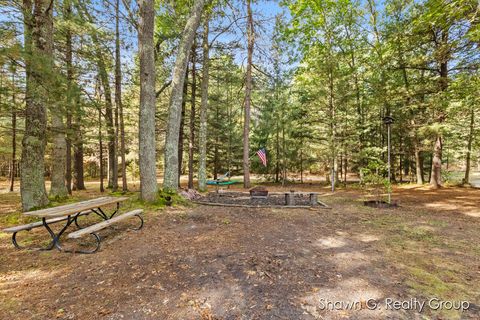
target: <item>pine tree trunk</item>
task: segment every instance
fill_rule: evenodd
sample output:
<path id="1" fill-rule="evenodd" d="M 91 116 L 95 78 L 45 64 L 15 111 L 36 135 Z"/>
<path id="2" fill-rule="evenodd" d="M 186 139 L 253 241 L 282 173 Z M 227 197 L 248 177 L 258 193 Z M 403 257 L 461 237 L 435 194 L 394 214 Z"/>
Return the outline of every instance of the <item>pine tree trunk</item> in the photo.
<path id="1" fill-rule="evenodd" d="M 155 93 L 155 72 L 154 49 L 154 26 L 155 12 L 153 0 L 140 0 L 139 2 L 140 22 L 139 20 L 138 42 L 140 62 L 140 98 L 139 121 L 139 156 L 140 178 L 140 185 L 141 199 L 145 201 L 151 202 L 155 200 L 157 196 L 156 159 L 155 122 L 155 113 L 156 109 L 155 102 L 156 98 Z"/>
<path id="2" fill-rule="evenodd" d="M 474 137 L 474 123 L 475 117 L 474 108 L 475 107 L 471 106 L 470 113 L 469 133 L 468 137 L 467 148 L 466 161 L 465 165 L 466 167 L 465 174 L 463 180 L 464 185 L 469 183 L 469 182 L 471 167 L 471 159 L 472 145 Z"/>
<path id="3" fill-rule="evenodd" d="M 125 147 L 125 139 L 124 118 L 123 114 L 122 91 L 122 84 L 121 61 L 121 55 L 119 25 L 119 14 L 120 0 L 116 0 L 116 31 L 115 54 L 115 101 L 120 123 L 119 122 L 120 138 L 120 149 L 119 151 L 121 158 L 122 191 L 124 192 L 128 191 L 128 188 L 126 174 Z M 118 140 L 118 133 L 117 138 Z"/>
<path id="4" fill-rule="evenodd" d="M 254 31 L 253 18 L 251 6 L 251 0 L 247 0 L 247 39 L 248 37 L 247 56 L 246 83 L 245 88 L 245 104 L 244 117 L 243 140 L 243 160 L 244 182 L 244 188 L 250 188 L 250 173 L 249 146 L 250 148 L 249 139 L 250 128 L 251 108 L 251 102 L 252 80 L 252 64 L 254 44 Z"/>
<path id="5" fill-rule="evenodd" d="M 105 102 L 105 121 L 107 129 L 108 159 L 108 183 L 107 188 L 111 188 L 115 192 L 118 187 L 118 175 L 117 166 L 118 160 L 116 154 L 116 144 L 115 133 L 114 118 L 112 96 L 109 78 L 102 52 L 99 42 L 96 36 L 92 34 L 92 38 L 95 46 L 97 65 L 103 90 Z"/>
<path id="6" fill-rule="evenodd" d="M 330 65 L 329 76 L 329 104 L 330 118 L 331 116 L 330 123 L 330 130 L 331 140 L 330 144 L 331 158 L 331 166 L 332 164 L 331 173 L 331 191 L 334 192 L 336 184 L 338 180 L 338 175 L 337 171 L 338 171 L 336 143 L 336 135 L 335 118 L 334 93 L 333 72 Z"/>
<path id="7" fill-rule="evenodd" d="M 441 187 L 441 175 L 442 159 L 443 137 L 440 131 L 436 137 L 434 146 L 432 164 L 432 171 L 431 175 L 430 184 L 433 188 L 437 188 Z M 443 31 L 441 35 L 441 43 L 438 45 L 443 47 L 438 49 L 443 53 L 439 57 L 439 69 L 440 73 L 439 82 L 439 88 L 441 93 L 445 92 L 448 87 L 448 68 L 447 64 L 448 60 L 448 51 L 443 48 L 444 47 L 447 47 L 448 41 L 448 31 Z M 443 108 L 439 113 L 437 123 L 443 123 L 445 117 Z"/>
<path id="8" fill-rule="evenodd" d="M 188 78 L 189 70 L 187 65 L 187 67 L 185 79 L 183 91 L 183 98 L 182 103 L 181 118 L 178 145 L 178 184 L 179 188 L 181 186 L 180 182 L 183 166 L 184 141 L 185 121 L 186 101 L 188 90 Z"/>
<path id="9" fill-rule="evenodd" d="M 193 176 L 194 149 L 195 137 L 195 124 L 196 110 L 195 111 L 196 96 L 196 41 L 194 37 L 194 43 L 192 47 L 192 75 L 191 98 L 191 109 L 190 113 L 189 134 L 189 148 L 188 171 L 189 169 L 188 176 L 188 189 L 194 189 Z"/>
<path id="10" fill-rule="evenodd" d="M 56 198 L 62 198 L 67 197 L 69 193 L 66 184 L 66 165 L 67 149 L 66 132 L 63 117 L 64 112 L 60 103 L 51 101 L 50 108 L 52 122 L 51 131 L 53 137 L 53 141 L 51 177 L 50 196 Z M 52 39 L 52 48 L 53 46 L 53 37 Z M 68 106 L 64 109 L 67 110 Z"/>
<path id="11" fill-rule="evenodd" d="M 104 58 L 105 52 L 102 51 L 101 45 L 96 33 L 92 33 L 91 36 L 94 47 L 97 67 L 104 94 L 105 104 L 105 117 L 107 129 L 108 153 L 108 188 L 110 188 L 114 191 L 116 191 L 118 187 L 118 162 L 116 146 L 116 138 L 114 122 L 114 113 L 112 99 L 112 95 L 109 78 Z M 87 20 L 88 22 L 93 24 L 94 20 L 88 11 L 84 3 L 78 1 L 80 17 Z"/>
<path id="12" fill-rule="evenodd" d="M 276 123 L 276 137 L 275 141 L 276 149 L 275 147 L 276 152 L 275 167 L 275 182 L 277 183 L 279 182 L 280 168 L 280 163 L 279 165 L 280 159 L 280 148 L 279 135 L 279 131 L 278 120 Z"/>
<path id="13" fill-rule="evenodd" d="M 219 138 L 219 131 L 218 126 L 215 131 L 214 155 L 214 180 L 218 180 L 219 162 L 219 152 L 218 147 L 220 143 Z M 219 118 L 219 103 L 215 104 L 215 123 L 219 123 L 220 119 Z"/>
<path id="14" fill-rule="evenodd" d="M 65 37 L 65 58 L 67 77 L 67 88 L 66 111 L 66 175 L 65 173 L 67 191 L 71 196 L 72 192 L 72 118 L 72 110 L 74 110 L 73 84 L 73 67 L 72 62 L 73 58 L 72 51 L 72 36 L 71 29 L 67 26 Z M 64 19 L 70 23 L 71 18 L 71 0 L 64 0 Z"/>
<path id="15" fill-rule="evenodd" d="M 170 99 L 169 108 L 168 120 L 165 145 L 165 160 L 164 181 L 163 188 L 168 191 L 177 191 L 178 187 L 178 171 L 179 165 L 178 152 L 182 102 L 183 98 L 183 89 L 185 78 L 185 72 L 187 67 L 189 54 L 195 34 L 200 22 L 202 13 L 206 0 L 196 0 L 192 9 L 190 16 L 187 21 L 179 47 L 172 78 L 172 91 Z"/>
<path id="16" fill-rule="evenodd" d="M 98 111 L 99 113 L 98 119 L 99 141 L 99 161 L 100 181 L 100 192 L 104 193 L 104 176 L 103 147 L 102 126 L 102 114 L 101 109 L 100 107 Z"/>
<path id="17" fill-rule="evenodd" d="M 15 73 L 12 73 L 12 87 L 13 85 L 12 102 L 11 118 L 12 128 L 12 158 L 11 162 L 10 181 L 10 186 L 9 191 L 12 192 L 14 191 L 14 186 L 16 171 L 16 124 L 17 120 L 16 115 L 16 96 L 15 89 L 16 91 L 15 80 Z"/>
<path id="18" fill-rule="evenodd" d="M 116 169 L 117 167 L 116 163 L 117 163 L 116 151 L 114 119 L 113 110 L 112 97 L 109 79 L 108 75 L 101 51 L 98 46 L 97 53 L 97 61 L 99 69 L 100 77 L 104 93 L 105 105 L 105 120 L 107 128 L 107 136 L 108 158 L 108 183 L 107 188 L 110 188 L 114 191 L 118 188 L 118 178 Z"/>
<path id="19" fill-rule="evenodd" d="M 415 155 L 415 159 L 416 175 L 416 180 L 417 184 L 422 184 L 424 183 L 423 172 L 423 163 L 421 155 L 420 149 L 416 144 L 415 147 L 415 152 L 414 150 Z"/>
<path id="20" fill-rule="evenodd" d="M 86 190 L 84 179 L 84 152 L 83 143 L 82 120 L 82 113 L 80 101 L 78 95 L 75 95 L 75 116 L 74 120 L 73 130 L 75 134 L 73 141 L 73 147 L 74 151 L 73 156 L 73 190 Z"/>
<path id="21" fill-rule="evenodd" d="M 441 181 L 442 149 L 442 137 L 439 135 L 437 135 L 435 143 L 432 157 L 431 174 L 430 183 L 432 187 L 437 188 L 441 187 Z"/>
<path id="22" fill-rule="evenodd" d="M 72 193 L 72 142 L 71 135 L 72 121 L 72 117 L 71 112 L 67 110 L 66 127 L 66 166 L 65 181 L 68 194 L 71 195 Z"/>
<path id="23" fill-rule="evenodd" d="M 51 181 L 50 196 L 56 198 L 63 198 L 69 195 L 66 186 L 65 174 L 66 170 L 66 150 L 65 127 L 63 121 L 62 111 L 61 108 L 51 108 L 52 118 L 52 124 L 53 146 L 52 162 Z M 55 106 L 60 106 L 56 103 L 54 103 Z"/>
<path id="24" fill-rule="evenodd" d="M 76 132 L 77 136 L 74 142 L 74 167 L 73 186 L 73 190 L 85 190 L 86 188 L 84 182 L 84 170 L 83 161 L 84 157 L 83 146 L 82 133 L 79 131 L 81 130 L 79 125 L 76 125 L 81 121 L 77 119 L 75 127 L 77 130 Z"/>
<path id="25" fill-rule="evenodd" d="M 209 44 L 208 40 L 209 30 L 209 17 L 207 14 L 205 17 L 203 39 L 202 45 L 203 51 L 203 67 L 201 85 L 201 96 L 200 117 L 199 140 L 199 157 L 198 180 L 199 190 L 203 192 L 206 191 L 206 182 L 207 178 L 206 171 L 207 149 L 207 123 L 208 101 L 209 70 Z"/>
<path id="26" fill-rule="evenodd" d="M 30 0 L 24 0 L 23 4 L 24 24 L 24 36 L 26 56 L 25 58 L 26 78 L 25 103 L 25 131 L 22 143 L 21 170 L 21 181 L 20 186 L 22 205 L 24 211 L 49 204 L 45 185 L 44 175 L 45 171 L 44 160 L 46 141 L 48 89 L 45 85 L 47 80 L 44 69 L 53 67 L 53 7 L 50 0 L 37 0 L 34 7 Z"/>

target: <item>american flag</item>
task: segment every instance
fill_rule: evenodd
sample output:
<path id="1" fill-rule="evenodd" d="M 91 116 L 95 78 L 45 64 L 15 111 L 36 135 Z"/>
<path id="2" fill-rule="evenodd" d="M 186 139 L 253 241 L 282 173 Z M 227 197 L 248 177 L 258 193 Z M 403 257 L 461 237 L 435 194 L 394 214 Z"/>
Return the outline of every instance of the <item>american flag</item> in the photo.
<path id="1" fill-rule="evenodd" d="M 267 164 L 267 159 L 266 152 L 265 148 L 262 148 L 257 151 L 257 154 L 262 162 L 262 163 L 266 168 Z"/>

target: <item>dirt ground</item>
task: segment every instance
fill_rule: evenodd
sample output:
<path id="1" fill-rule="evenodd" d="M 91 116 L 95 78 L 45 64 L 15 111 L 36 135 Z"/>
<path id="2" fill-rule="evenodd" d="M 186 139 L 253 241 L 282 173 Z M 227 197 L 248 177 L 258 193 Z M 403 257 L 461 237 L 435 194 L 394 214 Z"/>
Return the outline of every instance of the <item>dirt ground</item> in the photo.
<path id="1" fill-rule="evenodd" d="M 343 189 L 332 194 L 324 187 L 312 185 L 296 185 L 294 189 L 322 192 L 320 199 L 330 205 L 333 209 L 263 209 L 193 206 L 146 210 L 144 228 L 140 231 L 128 230 L 128 223 L 115 230 L 103 230 L 102 250 L 92 255 L 68 254 L 56 252 L 20 251 L 14 249 L 7 234 L 0 234 L 0 319 L 478 319 L 480 315 L 480 190 L 465 188 L 447 188 L 436 191 L 423 187 L 407 186 L 396 188 L 394 195 L 402 207 L 394 209 L 374 209 L 363 206 L 361 192 L 355 189 Z M 25 222 L 15 211 L 19 210 L 19 194 L 1 193 L 0 198 L 0 228 Z M 449 306 L 435 310 L 427 304 L 432 297 L 444 301 L 469 301 L 469 310 L 447 310 Z M 428 301 L 421 312 L 414 306 L 404 304 L 404 311 L 387 308 L 386 299 L 409 302 Z M 45 242 L 47 238 L 41 229 L 18 236 L 29 244 Z M 92 190 L 74 195 L 76 200 L 100 195 Z M 278 191 L 282 188 L 269 186 L 269 190 Z M 355 303 L 353 310 L 345 303 Z M 126 208 L 138 205 L 134 201 Z M 370 310 L 376 302 L 379 308 Z"/>

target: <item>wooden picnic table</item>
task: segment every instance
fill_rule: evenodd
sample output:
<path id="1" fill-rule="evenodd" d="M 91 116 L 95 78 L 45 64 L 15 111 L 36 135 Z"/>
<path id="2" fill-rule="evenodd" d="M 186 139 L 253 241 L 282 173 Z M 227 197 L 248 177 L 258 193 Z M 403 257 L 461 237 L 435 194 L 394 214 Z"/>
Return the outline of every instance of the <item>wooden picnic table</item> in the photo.
<path id="1" fill-rule="evenodd" d="M 65 250 L 60 245 L 60 237 L 73 222 L 80 229 L 84 229 L 78 223 L 77 219 L 81 216 L 87 215 L 92 212 L 100 217 L 105 221 L 111 221 L 107 224 L 96 223 L 95 231 L 116 222 L 133 215 L 137 216 L 141 221 L 140 229 L 143 225 L 143 220 L 140 215 L 142 210 L 137 210 L 127 215 L 126 214 L 113 218 L 119 210 L 120 203 L 129 199 L 128 197 L 117 197 L 107 196 L 68 204 L 56 207 L 24 212 L 22 215 L 41 218 L 42 222 L 37 222 L 5 229 L 3 231 L 8 233 L 12 233 L 12 241 L 15 247 L 21 248 L 18 244 L 16 238 L 16 234 L 21 231 L 28 231 L 34 228 L 43 226 L 48 232 L 52 239 L 48 247 L 40 249 L 43 250 L 50 250 L 56 247 L 59 251 L 72 252 L 72 250 Z M 90 233 L 96 240 L 97 246 L 94 251 L 77 250 L 78 253 L 92 253 L 98 250 L 100 243 L 100 237 L 88 228 L 85 228 L 85 232 L 77 232 L 77 238 L 86 233 Z M 66 221 L 64 226 L 56 234 L 49 226 L 62 221 Z M 108 206 L 116 203 L 116 207 L 112 214 L 107 214 L 102 207 Z"/>
<path id="2" fill-rule="evenodd" d="M 113 197 L 110 196 L 106 197 L 102 197 L 69 204 L 56 207 L 48 208 L 44 209 L 25 212 L 22 214 L 29 216 L 35 216 L 41 218 L 50 218 L 66 216 L 76 214 L 80 212 L 88 210 L 97 209 L 112 204 L 117 204 L 117 208 L 122 201 L 128 200 L 128 197 Z"/>

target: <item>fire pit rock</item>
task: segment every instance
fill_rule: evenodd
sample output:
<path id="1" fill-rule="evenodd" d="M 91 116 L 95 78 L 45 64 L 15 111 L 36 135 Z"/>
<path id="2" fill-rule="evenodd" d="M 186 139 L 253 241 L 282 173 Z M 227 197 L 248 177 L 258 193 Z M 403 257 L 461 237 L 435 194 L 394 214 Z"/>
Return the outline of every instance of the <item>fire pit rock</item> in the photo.
<path id="1" fill-rule="evenodd" d="M 266 188 L 259 186 L 257 186 L 249 190 L 251 199 L 266 199 L 268 196 L 268 191 Z"/>

